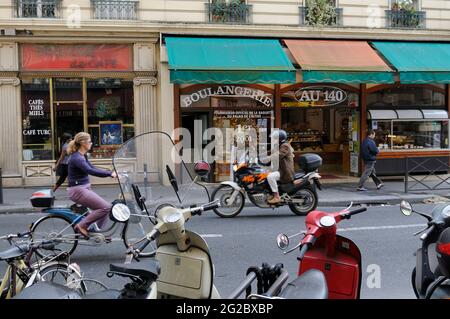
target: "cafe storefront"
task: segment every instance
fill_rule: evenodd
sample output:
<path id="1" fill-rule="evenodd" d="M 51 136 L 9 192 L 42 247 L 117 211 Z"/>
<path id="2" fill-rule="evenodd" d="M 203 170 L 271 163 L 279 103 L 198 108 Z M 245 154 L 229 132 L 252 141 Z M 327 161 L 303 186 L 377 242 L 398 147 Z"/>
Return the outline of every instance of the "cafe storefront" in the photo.
<path id="1" fill-rule="evenodd" d="M 140 63 L 140 56 L 136 60 L 135 44 L 35 44 L 27 43 L 18 45 L 18 97 L 20 124 L 16 129 L 20 129 L 20 154 L 7 154 L 7 157 L 18 158 L 21 166 L 21 183 L 18 178 L 5 179 L 12 185 L 51 185 L 55 180 L 54 168 L 61 151 L 63 134 L 67 133 L 73 136 L 78 132 L 85 131 L 91 134 L 93 144 L 88 156 L 96 166 L 110 169 L 112 155 L 121 144 L 137 134 L 136 126 L 145 127 L 155 126 L 153 116 L 142 119 L 137 115 L 148 101 L 139 99 L 144 93 L 150 96 L 157 93 L 152 90 L 156 84 L 155 71 L 146 70 L 141 72 L 136 72 L 136 63 Z M 149 103 L 145 106 L 148 115 L 157 108 L 153 103 Z M 93 178 L 94 183 L 111 182 L 105 180 Z"/>

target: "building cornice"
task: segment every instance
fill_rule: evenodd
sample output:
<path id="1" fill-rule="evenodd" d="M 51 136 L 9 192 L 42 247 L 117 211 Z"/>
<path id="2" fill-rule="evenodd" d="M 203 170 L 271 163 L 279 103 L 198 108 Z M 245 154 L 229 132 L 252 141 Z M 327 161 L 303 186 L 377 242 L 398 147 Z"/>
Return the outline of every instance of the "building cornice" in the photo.
<path id="1" fill-rule="evenodd" d="M 353 27 L 327 28 L 302 27 L 294 25 L 257 25 L 253 24 L 247 25 L 207 24 L 197 23 L 174 23 L 147 21 L 140 20 L 123 23 L 118 23 L 104 20 L 100 21 L 91 20 L 82 22 L 80 28 L 68 28 L 63 20 L 46 20 L 29 22 L 25 20 L 0 20 L 1 28 L 14 28 L 18 30 L 30 30 L 33 35 L 13 36 L 2 36 L 0 40 L 23 42 L 46 41 L 76 42 L 81 41 L 96 41 L 101 40 L 107 42 L 147 42 L 156 43 L 159 39 L 159 34 L 195 35 L 216 36 L 228 36 L 285 38 L 311 38 L 385 40 L 445 41 L 450 41 L 450 30 L 411 30 L 378 28 L 374 29 Z"/>

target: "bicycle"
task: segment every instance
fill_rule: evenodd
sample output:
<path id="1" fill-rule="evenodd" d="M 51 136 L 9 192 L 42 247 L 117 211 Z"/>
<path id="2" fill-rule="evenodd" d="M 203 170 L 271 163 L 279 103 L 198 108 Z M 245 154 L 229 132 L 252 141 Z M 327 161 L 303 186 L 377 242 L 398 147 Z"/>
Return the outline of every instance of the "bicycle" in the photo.
<path id="1" fill-rule="evenodd" d="M 5 261 L 8 265 L 2 280 L 0 282 L 0 299 L 8 299 L 13 297 L 21 291 L 39 281 L 48 281 L 57 283 L 61 283 L 65 285 L 69 282 L 81 278 L 77 265 L 60 261 L 61 258 L 68 256 L 66 252 L 55 253 L 55 245 L 53 241 L 34 242 L 30 241 L 20 242 L 15 242 L 14 239 L 30 238 L 31 232 L 25 232 L 27 233 L 9 234 L 5 236 L 0 236 L 0 240 L 7 240 L 12 247 L 0 253 L 0 261 Z M 32 263 L 31 260 L 37 249 L 42 249 L 54 251 L 54 255 L 39 259 Z M 80 286 L 79 290 L 83 292 L 84 287 Z"/>
<path id="2" fill-rule="evenodd" d="M 74 252 L 78 245 L 93 246 L 98 246 L 111 243 L 114 235 L 118 232 L 126 248 L 135 244 L 135 241 L 145 236 L 148 231 L 152 229 L 153 225 L 148 212 L 140 210 L 136 205 L 129 204 L 124 208 L 127 198 L 121 194 L 120 199 L 113 201 L 110 216 L 112 223 L 101 229 L 94 223 L 89 230 L 89 238 L 86 238 L 75 231 L 74 226 L 84 219 L 91 212 L 88 208 L 81 206 L 75 204 L 69 207 L 54 207 L 52 204 L 54 198 L 52 192 L 40 190 L 32 195 L 32 199 L 39 197 L 46 200 L 40 204 L 32 203 L 34 207 L 39 207 L 43 208 L 41 212 L 47 214 L 30 225 L 30 231 L 34 240 L 57 240 L 59 250 L 67 252 L 70 256 Z M 114 218 L 113 213 L 115 209 L 120 210 L 129 209 L 132 217 L 129 220 L 123 221 Z M 155 250 L 153 247 L 149 247 L 145 254 L 150 257 L 154 254 Z M 120 178 L 128 180 L 130 178 L 126 172 L 120 172 Z M 41 257 L 45 257 L 46 251 L 39 249 L 35 252 Z M 132 182 L 126 182 L 127 186 Z"/>

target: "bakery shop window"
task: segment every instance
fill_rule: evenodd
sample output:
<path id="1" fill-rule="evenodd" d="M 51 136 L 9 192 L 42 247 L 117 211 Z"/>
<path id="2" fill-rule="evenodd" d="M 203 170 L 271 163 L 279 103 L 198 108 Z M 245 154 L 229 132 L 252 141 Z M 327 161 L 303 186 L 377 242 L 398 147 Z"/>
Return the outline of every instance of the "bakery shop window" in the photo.
<path id="1" fill-rule="evenodd" d="M 376 131 L 375 141 L 380 150 L 392 150 L 396 151 L 407 150 L 414 150 L 416 151 L 438 149 L 449 149 L 449 137 L 448 114 L 446 110 L 426 109 L 404 109 L 400 110 L 369 110 L 368 115 L 368 127 Z"/>
<path id="2" fill-rule="evenodd" d="M 282 111 L 281 126 L 287 133 L 291 144 L 294 149 L 296 156 L 309 152 L 318 153 L 322 156 L 325 169 L 331 172 L 348 174 L 350 168 L 349 159 L 350 153 L 356 150 L 356 146 L 358 142 L 358 116 L 359 96 L 357 89 L 351 90 L 325 85 L 314 85 L 310 86 L 302 86 L 294 90 L 282 93 L 281 103 Z"/>

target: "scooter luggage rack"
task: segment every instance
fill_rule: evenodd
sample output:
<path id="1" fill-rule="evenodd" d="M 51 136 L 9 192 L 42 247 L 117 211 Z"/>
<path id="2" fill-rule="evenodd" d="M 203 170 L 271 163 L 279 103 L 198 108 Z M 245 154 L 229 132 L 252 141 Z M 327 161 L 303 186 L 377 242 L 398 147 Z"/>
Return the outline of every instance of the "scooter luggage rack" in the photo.
<path id="1" fill-rule="evenodd" d="M 249 268 L 247 277 L 241 283 L 235 290 L 230 293 L 226 299 L 237 299 L 245 290 L 247 294 L 246 299 L 274 299 L 278 297 L 274 296 L 279 293 L 285 282 L 288 280 L 289 276 L 288 272 L 282 268 L 279 269 L 280 273 L 277 275 L 277 279 L 273 282 L 271 286 L 267 288 L 264 293 L 264 285 L 263 281 L 268 279 L 264 277 L 264 271 L 268 269 L 264 264 L 262 268 L 258 267 L 253 267 Z M 256 294 L 251 294 L 251 285 L 256 279 L 258 282 L 258 290 Z"/>

